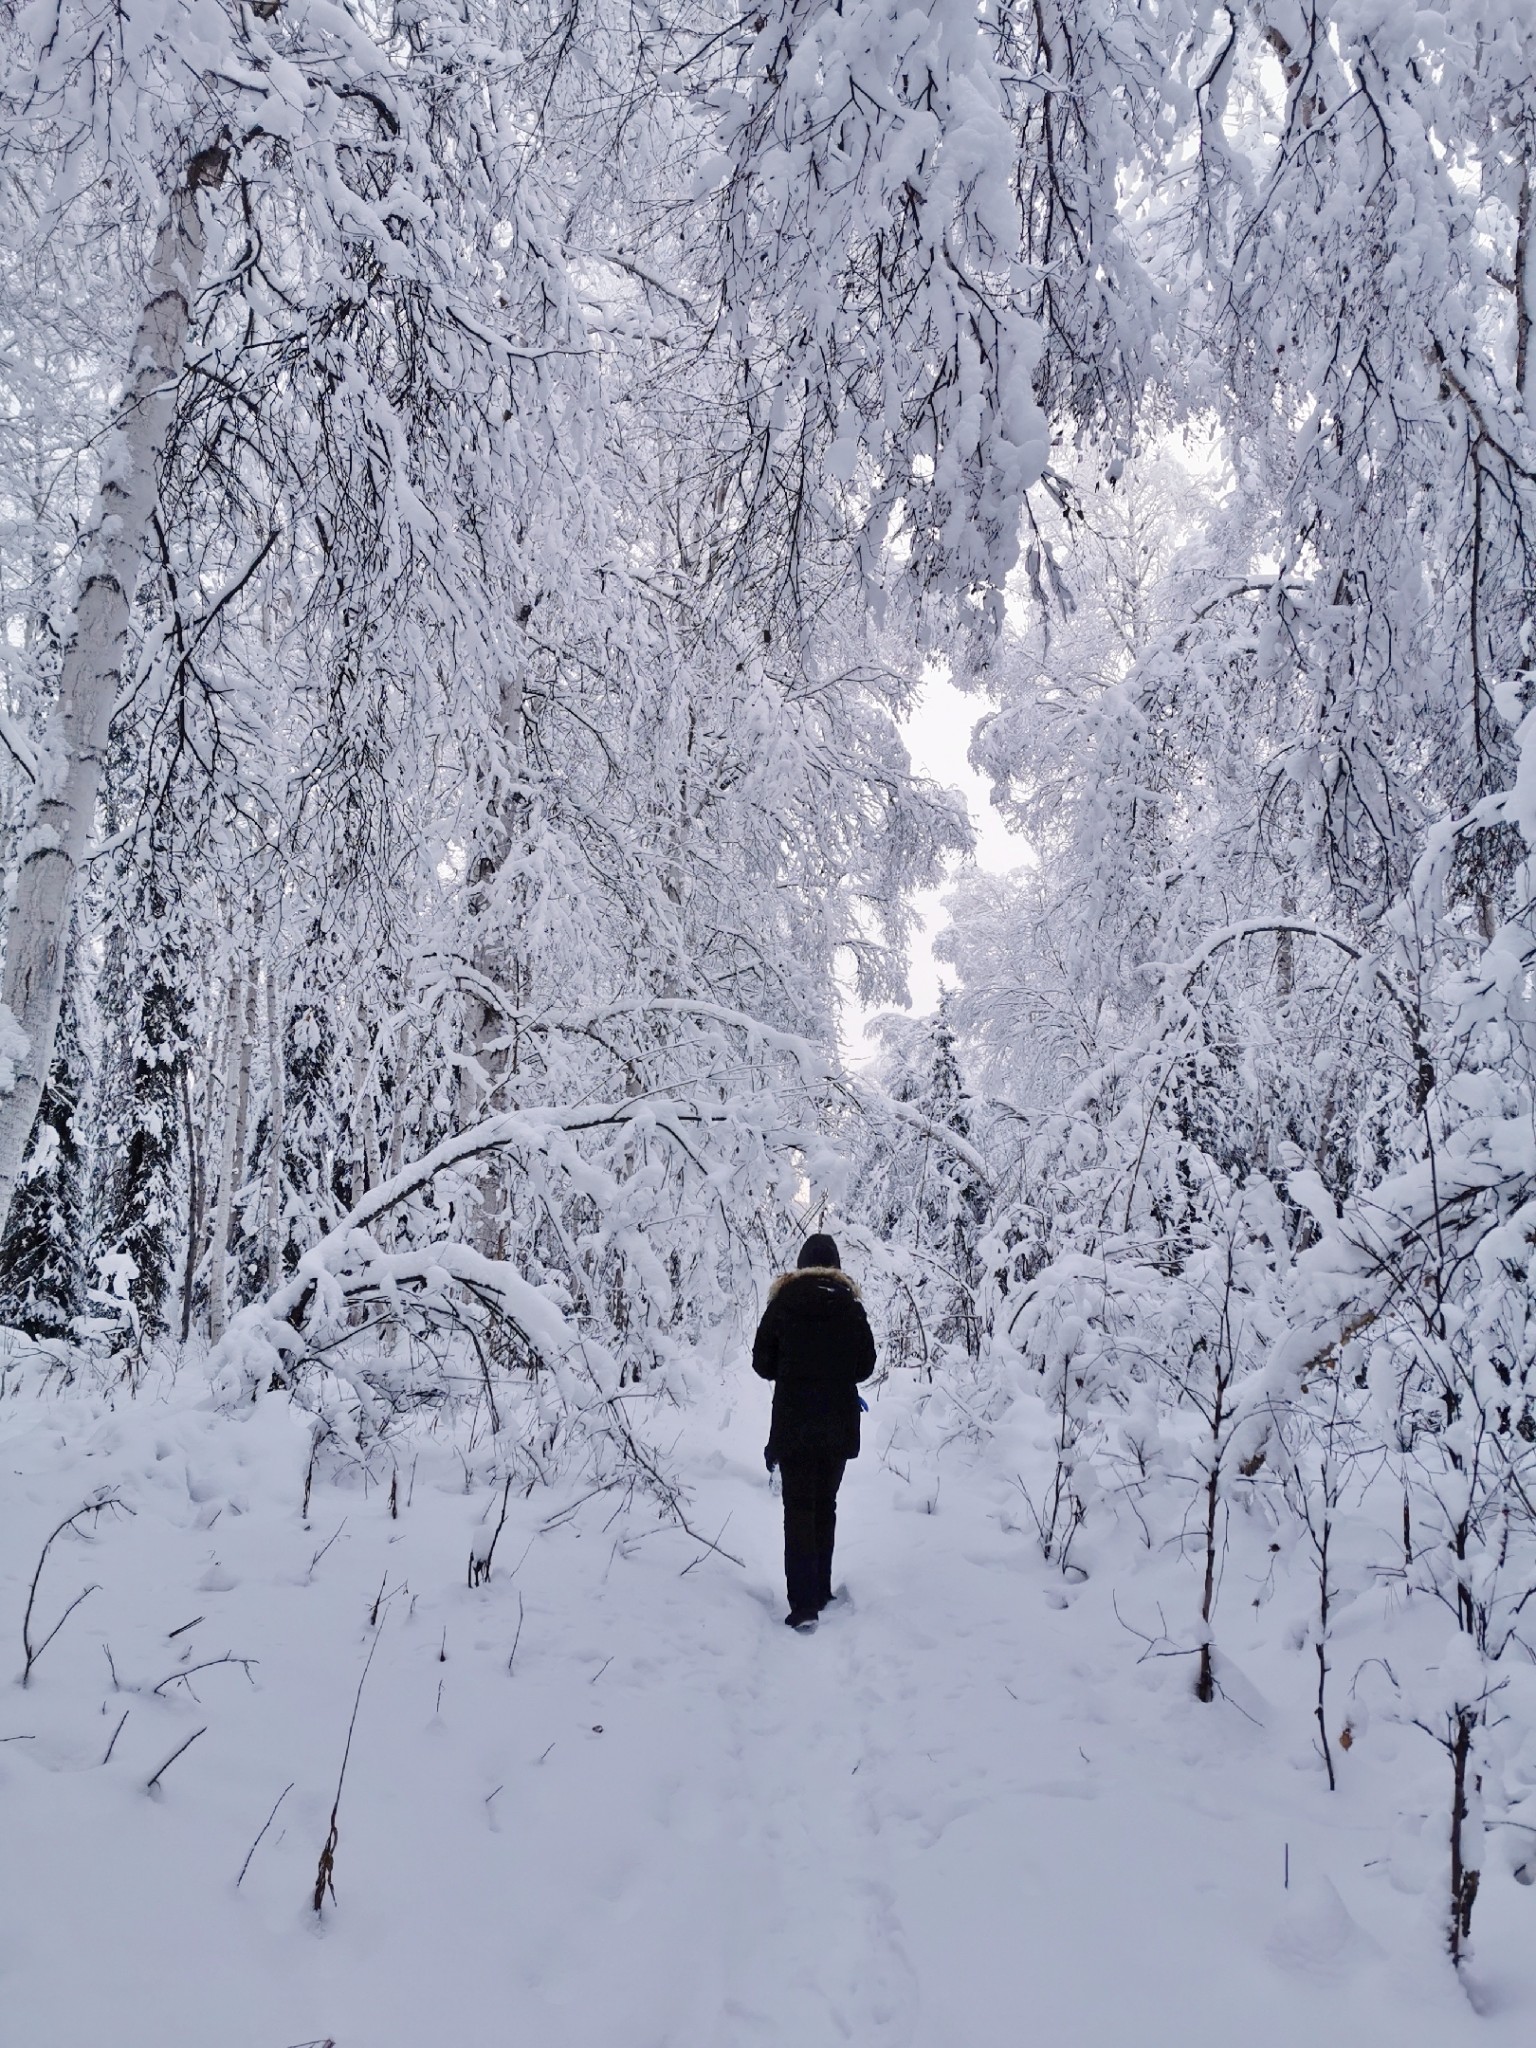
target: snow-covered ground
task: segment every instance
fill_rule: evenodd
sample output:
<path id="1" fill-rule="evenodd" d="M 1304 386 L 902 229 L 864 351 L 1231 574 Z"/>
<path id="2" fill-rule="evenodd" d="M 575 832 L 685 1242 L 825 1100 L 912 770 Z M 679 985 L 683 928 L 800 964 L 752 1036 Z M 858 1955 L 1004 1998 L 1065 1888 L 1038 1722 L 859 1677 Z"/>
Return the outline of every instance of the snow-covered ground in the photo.
<path id="1" fill-rule="evenodd" d="M 1307 1658 L 1243 1643 L 1243 1561 L 1234 1553 L 1224 1594 L 1227 1700 L 1200 1707 L 1186 1659 L 1150 1657 L 1123 1623 L 1190 1596 L 1187 1564 L 1084 1543 L 1085 1582 L 1069 1586 L 1012 1521 L 1008 1476 L 961 1445 L 925 1452 L 915 1388 L 882 1388 L 843 1496 L 837 1577 L 848 1590 L 810 1639 L 782 1627 L 777 1502 L 760 1463 L 767 1394 L 747 1377 L 681 1420 L 672 1462 L 691 1488 L 690 1522 L 742 1565 L 579 1483 L 512 1498 L 488 1585 L 468 1588 L 465 1562 L 500 1507 L 478 1450 L 426 1432 L 406 1440 L 393 1516 L 387 1487 L 322 1471 L 303 1515 L 308 1424 L 278 1395 L 231 1419 L 186 1376 L 135 1400 L 18 1392 L 0 1407 L 0 1895 L 0 2035 L 19 2048 L 412 2048 L 527 2041 L 543 2048 L 864 2048 L 1219 2048 L 1528 2044 L 1536 2027 L 1535 1897 L 1491 1857 L 1476 1924 L 1475 2011 L 1441 1951 L 1442 1763 L 1424 1736 L 1374 1721 L 1354 1745 L 1331 1798 L 1309 1743 Z M 86 1584 L 96 1586 L 20 1686 L 22 1614 L 40 1546 L 55 1522 L 104 1488 L 123 1504 L 54 1544 L 36 1594 L 34 1642 Z M 338 1814 L 333 1903 L 310 1904 L 354 1703 L 366 1668 Z M 197 1730 L 154 1792 L 146 1781 Z"/>

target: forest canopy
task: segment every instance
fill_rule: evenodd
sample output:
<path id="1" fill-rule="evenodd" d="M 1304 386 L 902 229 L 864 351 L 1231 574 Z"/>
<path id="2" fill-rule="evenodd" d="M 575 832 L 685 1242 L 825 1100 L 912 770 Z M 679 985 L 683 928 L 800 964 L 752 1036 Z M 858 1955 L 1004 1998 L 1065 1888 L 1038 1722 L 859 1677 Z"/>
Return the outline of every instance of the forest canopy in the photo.
<path id="1" fill-rule="evenodd" d="M 1277 1517 L 1315 1561 L 1318 1758 L 1333 1782 L 1339 1721 L 1328 1696 L 1341 1522 L 1383 1531 L 1375 1567 L 1445 1618 L 1462 1659 L 1394 1673 L 1393 1709 L 1444 1748 L 1451 1779 L 1449 1945 L 1460 1957 L 1479 1885 L 1482 1792 L 1527 1839 L 1536 1823 L 1496 1758 L 1535 1588 L 1536 736 L 1530 693 L 1536 572 L 1536 92 L 1524 9 L 1053 0 L 630 8 L 603 1 L 34 0 L 0 10 L 0 833 L 5 927 L 0 1042 L 0 1318 L 54 1371 L 136 1378 L 188 1345 L 231 1405 L 279 1394 L 362 1446 L 468 1377 L 537 1474 L 578 1438 L 669 1489 L 622 1393 L 685 1399 L 687 1361 L 732 1333 L 807 1221 L 830 1217 L 864 1263 L 891 1368 L 948 1376 L 977 1434 L 1033 1402 L 1051 1454 L 1029 1510 L 1044 1555 L 1065 1565 L 1087 1519 L 1130 1514 L 1199 1563 L 1180 1634 L 1202 1701 L 1219 1688 L 1219 1559 L 1232 1515 Z M 1010 877 L 964 871 L 965 806 L 913 765 L 902 728 L 935 661 L 975 697 L 974 759 L 1037 858 Z M 902 1003 L 913 892 L 958 873 L 945 939 L 958 987 L 937 1018 L 894 1024 L 877 1073 L 849 1073 L 838 1051 L 838 973 L 869 1003 Z"/>

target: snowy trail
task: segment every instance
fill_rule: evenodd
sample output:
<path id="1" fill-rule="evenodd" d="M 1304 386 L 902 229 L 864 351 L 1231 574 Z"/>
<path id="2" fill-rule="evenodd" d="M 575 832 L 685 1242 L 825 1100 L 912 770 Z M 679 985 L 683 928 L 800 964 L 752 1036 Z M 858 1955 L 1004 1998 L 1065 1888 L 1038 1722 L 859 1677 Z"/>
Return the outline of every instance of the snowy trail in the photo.
<path id="1" fill-rule="evenodd" d="M 737 1854 L 735 1932 L 720 2011 L 750 2040 L 909 2042 L 912 1982 L 893 1896 L 879 1874 L 875 1838 L 880 1823 L 867 1794 L 879 1757 L 874 1699 L 857 1656 L 857 1618 L 846 1599 L 823 1623 L 817 1640 L 785 1639 L 785 1655 L 768 1657 L 747 1686 L 726 1688 L 734 1782 L 723 1803 L 742 1816 L 744 1834 Z M 782 1604 L 771 1598 L 762 1602 L 770 1625 L 781 1624 Z"/>
<path id="2" fill-rule="evenodd" d="M 1432 1867 L 1399 1853 L 1383 1868 L 1384 1792 L 1419 1752 L 1385 1742 L 1332 1804 L 1306 1763 L 1305 1722 L 1264 1693 L 1288 1674 L 1258 1671 L 1240 1711 L 1195 1707 L 1182 1665 L 1144 1662 L 1109 1610 L 1110 1573 L 1070 1590 L 998 1516 L 987 1486 L 949 1468 L 936 1514 L 898 1459 L 881 1460 L 883 1417 L 844 1487 L 837 1576 L 850 1590 L 808 1640 L 782 1628 L 776 1503 L 759 1465 L 761 1418 L 746 1400 L 730 1423 L 694 1422 L 679 1448 L 701 1529 L 725 1531 L 745 1570 L 597 1500 L 515 1500 L 489 1587 L 466 1588 L 464 1562 L 490 1495 L 464 1492 L 451 1451 L 424 1452 L 396 1521 L 382 1491 L 325 1486 L 300 1518 L 305 1431 L 276 1403 L 234 1423 L 188 1407 L 138 1407 L 63 1431 L 5 1417 L 0 1643 L 11 1655 L 39 1534 L 104 1481 L 136 1509 L 51 1561 L 42 1600 L 50 1620 L 83 1583 L 99 1586 L 40 1662 L 30 1689 L 1 1689 L 0 1762 L 0 2032 L 27 2048 L 402 2047 L 527 2040 L 545 2048 L 1019 2048 L 1219 2048 L 1240 2032 L 1245 2048 L 1528 2043 L 1535 2010 L 1523 1892 L 1489 1885 L 1480 2020 L 1440 1961 Z M 335 1904 L 318 1924 L 307 1905 L 359 1674 L 377 1636 L 341 1805 Z M 150 1796 L 148 1774 L 195 1729 L 206 1729 Z M 286 1784 L 277 1817 L 234 1884 L 258 1828 Z M 228 1651 L 253 1663 L 189 1672 Z"/>

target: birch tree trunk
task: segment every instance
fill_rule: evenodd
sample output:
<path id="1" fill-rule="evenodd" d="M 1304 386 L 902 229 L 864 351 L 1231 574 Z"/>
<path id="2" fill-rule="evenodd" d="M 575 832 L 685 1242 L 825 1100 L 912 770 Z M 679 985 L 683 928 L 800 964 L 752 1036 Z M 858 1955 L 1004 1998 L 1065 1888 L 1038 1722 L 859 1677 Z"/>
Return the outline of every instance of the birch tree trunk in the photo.
<path id="1" fill-rule="evenodd" d="M 278 969 L 274 961 L 267 970 L 267 1010 L 269 1077 L 268 1116 L 267 1202 L 266 1207 L 268 1287 L 274 1292 L 283 1282 L 284 1216 L 283 1162 L 285 1110 L 285 1088 L 282 997 L 280 993 Z"/>
<path id="2" fill-rule="evenodd" d="M 202 1245 L 206 1197 L 207 1171 L 204 1145 L 211 1102 L 211 1080 L 203 1089 L 203 1117 L 199 1119 L 193 1097 L 190 1061 L 181 1066 L 180 1081 L 186 1148 L 188 1195 L 186 1244 L 183 1271 L 180 1334 L 183 1345 L 190 1339 L 194 1295 Z"/>
<path id="3" fill-rule="evenodd" d="M 102 764 L 155 496 L 157 460 L 167 436 L 206 244 L 197 194 L 222 182 L 228 153 L 216 146 L 194 156 L 157 237 L 148 273 L 148 292 L 130 354 L 126 389 L 106 449 L 102 475 L 86 539 L 84 574 L 62 660 L 58 698 L 41 753 L 37 810 L 23 842 L 21 865 L 6 931 L 5 968 L 0 996 L 28 1041 L 13 1091 L 0 1097 L 0 1232 L 5 1224 L 53 1057 L 61 1004 L 67 935 L 76 882 L 95 813 Z"/>

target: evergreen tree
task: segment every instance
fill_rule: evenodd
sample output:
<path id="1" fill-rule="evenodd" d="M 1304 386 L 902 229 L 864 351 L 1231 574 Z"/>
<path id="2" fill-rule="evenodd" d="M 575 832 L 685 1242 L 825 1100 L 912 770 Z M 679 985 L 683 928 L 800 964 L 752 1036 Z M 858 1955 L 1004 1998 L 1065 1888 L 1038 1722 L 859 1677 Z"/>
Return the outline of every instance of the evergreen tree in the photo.
<path id="1" fill-rule="evenodd" d="M 983 1176 L 963 1155 L 935 1137 L 943 1129 L 970 1145 L 974 1137 L 974 1103 L 965 1085 L 946 990 L 935 1013 L 924 1025 L 904 1030 L 888 1058 L 885 1084 L 892 1101 L 910 1107 L 912 1118 L 882 1131 L 859 1179 L 866 1190 L 864 1212 L 875 1232 L 891 1249 L 898 1296 L 893 1302 L 891 1348 L 900 1362 L 927 1363 L 937 1349 L 962 1344 L 973 1358 L 981 1346 L 975 1294 L 981 1274 L 979 1246 L 989 1209 L 989 1193 Z"/>
<path id="2" fill-rule="evenodd" d="M 975 1309 L 975 1289 L 981 1273 L 977 1247 L 988 1209 L 987 1189 L 978 1172 L 958 1153 L 924 1136 L 919 1139 L 922 1149 L 920 1178 L 915 1191 L 915 1234 L 938 1268 L 926 1282 L 934 1338 L 942 1345 L 962 1343 L 973 1358 L 978 1353 L 980 1336 Z M 926 1122 L 949 1130 L 969 1142 L 974 1136 L 973 1104 L 964 1081 L 949 1011 L 949 991 L 945 990 L 926 1034 L 926 1070 L 914 1103 Z"/>
<path id="3" fill-rule="evenodd" d="M 67 1337 L 86 1307 L 81 1109 L 89 1074 L 80 1039 L 75 948 L 71 945 L 54 1058 L 28 1148 L 28 1155 L 0 1244 L 0 1320 L 37 1337 Z"/>
<path id="4" fill-rule="evenodd" d="M 102 1002 L 108 1051 L 103 1063 L 107 1076 L 95 1182 L 101 1196 L 95 1234 L 99 1264 L 113 1286 L 131 1305 L 140 1340 L 163 1332 L 180 1253 L 185 1247 L 184 1087 L 192 1051 L 191 963 L 165 918 L 166 905 L 158 891 L 149 891 L 139 932 L 120 929 L 110 936 Z"/>
<path id="5" fill-rule="evenodd" d="M 315 1234 L 331 1227 L 350 1205 L 350 1190 L 336 1128 L 338 1077 L 334 1070 L 336 1034 L 332 1018 L 319 1000 L 306 997 L 293 1003 L 283 1027 L 283 1053 L 285 1068 L 285 1128 L 283 1136 L 283 1175 L 292 1202 L 285 1220 L 284 1271 L 291 1271 Z"/>

